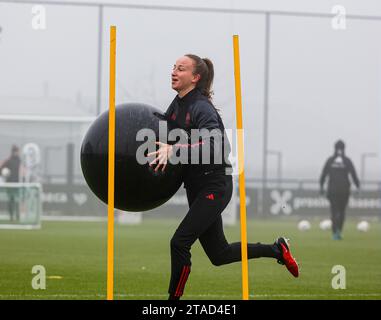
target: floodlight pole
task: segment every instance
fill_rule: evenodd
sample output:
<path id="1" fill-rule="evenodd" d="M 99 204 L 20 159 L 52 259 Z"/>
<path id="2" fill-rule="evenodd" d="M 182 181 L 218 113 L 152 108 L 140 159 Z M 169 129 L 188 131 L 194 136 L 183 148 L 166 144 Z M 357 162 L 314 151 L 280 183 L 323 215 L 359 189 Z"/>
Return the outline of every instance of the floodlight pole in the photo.
<path id="1" fill-rule="evenodd" d="M 99 115 L 101 111 L 101 95 L 102 63 L 102 47 L 103 19 L 103 5 L 101 5 L 97 8 L 99 8 L 98 13 L 98 54 L 97 61 L 98 59 L 97 66 L 97 81 L 96 100 L 96 112 L 95 116 Z"/>

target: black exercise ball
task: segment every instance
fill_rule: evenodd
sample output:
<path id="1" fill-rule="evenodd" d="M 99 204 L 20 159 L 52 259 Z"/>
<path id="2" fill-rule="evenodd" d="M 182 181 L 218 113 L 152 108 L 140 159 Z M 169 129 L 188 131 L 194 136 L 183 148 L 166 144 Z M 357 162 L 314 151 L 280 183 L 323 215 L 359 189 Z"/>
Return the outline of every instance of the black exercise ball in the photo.
<path id="1" fill-rule="evenodd" d="M 155 150 L 155 142 L 159 141 L 159 117 L 155 113 L 160 114 L 160 110 L 148 105 L 139 103 L 129 103 L 116 106 L 115 115 L 115 189 L 114 201 L 115 207 L 121 210 L 138 212 L 150 210 L 161 205 L 170 199 L 177 191 L 182 183 L 182 169 L 181 165 L 168 164 L 164 172 L 155 172 L 149 163 L 139 164 L 136 158 L 136 152 L 143 143 L 152 143 Z M 81 149 L 81 167 L 87 184 L 97 197 L 107 204 L 108 197 L 108 130 L 109 112 L 107 111 L 99 116 L 90 127 L 83 141 Z M 136 136 L 137 132 L 143 128 L 151 129 L 155 134 L 155 138 L 144 141 L 137 141 Z"/>

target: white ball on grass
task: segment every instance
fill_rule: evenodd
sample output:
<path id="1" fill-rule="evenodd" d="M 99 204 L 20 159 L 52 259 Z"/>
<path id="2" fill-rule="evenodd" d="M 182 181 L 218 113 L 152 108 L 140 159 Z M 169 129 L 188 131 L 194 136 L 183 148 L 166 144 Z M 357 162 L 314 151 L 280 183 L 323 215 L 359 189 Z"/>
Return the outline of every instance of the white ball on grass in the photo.
<path id="1" fill-rule="evenodd" d="M 325 230 L 323 231 L 330 230 L 332 227 L 332 221 L 329 219 L 324 219 L 326 220 L 322 220 L 319 225 L 320 229 Z"/>
<path id="2" fill-rule="evenodd" d="M 362 221 L 358 223 L 357 226 L 357 230 L 361 232 L 367 232 L 369 230 L 370 226 L 370 224 L 366 221 Z"/>
<path id="3" fill-rule="evenodd" d="M 307 231 L 311 229 L 311 223 L 307 220 L 301 220 L 298 224 L 298 229 L 301 231 Z"/>

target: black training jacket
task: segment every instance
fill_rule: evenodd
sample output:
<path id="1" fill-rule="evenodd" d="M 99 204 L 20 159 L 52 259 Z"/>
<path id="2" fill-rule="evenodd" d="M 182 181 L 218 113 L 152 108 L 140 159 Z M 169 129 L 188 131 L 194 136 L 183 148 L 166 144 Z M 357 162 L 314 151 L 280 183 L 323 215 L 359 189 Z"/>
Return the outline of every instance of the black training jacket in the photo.
<path id="1" fill-rule="evenodd" d="M 187 139 L 186 143 L 167 142 L 173 145 L 177 156 L 183 154 L 187 155 L 186 159 L 181 157 L 181 163 L 188 162 L 184 166 L 184 187 L 200 187 L 207 179 L 211 179 L 215 176 L 219 176 L 231 173 L 231 165 L 228 159 L 231 149 L 222 120 L 217 111 L 208 98 L 201 94 L 200 90 L 195 88 L 182 98 L 176 96 L 165 113 L 164 116 L 167 121 L 169 130 L 179 128 L 184 130 L 187 135 Z M 203 150 L 205 153 L 203 162 Z M 197 130 L 192 132 L 192 128 Z"/>
<path id="2" fill-rule="evenodd" d="M 357 188 L 361 187 L 360 186 L 359 180 L 352 162 L 349 158 L 344 155 L 335 155 L 329 157 L 324 166 L 320 179 L 320 186 L 322 190 L 327 177 L 329 177 L 328 186 L 328 195 L 332 194 L 343 193 L 349 193 L 350 189 L 350 184 L 349 175 L 351 175 L 353 181 Z"/>

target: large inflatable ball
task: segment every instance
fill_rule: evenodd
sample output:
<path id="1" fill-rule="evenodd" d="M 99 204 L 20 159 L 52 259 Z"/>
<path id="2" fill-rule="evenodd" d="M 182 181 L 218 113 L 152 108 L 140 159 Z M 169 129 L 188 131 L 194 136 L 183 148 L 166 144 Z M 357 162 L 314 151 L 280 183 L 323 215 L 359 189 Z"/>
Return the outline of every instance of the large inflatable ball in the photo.
<path id="1" fill-rule="evenodd" d="M 148 162 L 144 164 L 140 164 L 137 158 L 137 151 L 141 152 L 149 143 L 151 150 L 157 149 L 154 142 L 161 141 L 159 134 L 159 121 L 163 121 L 156 114 L 160 114 L 160 110 L 145 104 L 132 103 L 117 105 L 115 112 L 115 190 L 114 200 L 115 207 L 121 210 L 138 212 L 150 210 L 161 205 L 170 199 L 177 191 L 182 183 L 182 169 L 181 165 L 168 164 L 164 172 L 155 172 Z M 107 111 L 99 116 L 90 127 L 83 141 L 81 149 L 81 166 L 86 182 L 95 195 L 106 204 L 108 200 L 108 130 L 109 112 Z M 154 132 L 154 136 L 149 135 L 141 141 L 147 130 L 141 131 L 148 128 L 150 132 Z M 136 135 L 140 132 L 140 137 Z"/>

